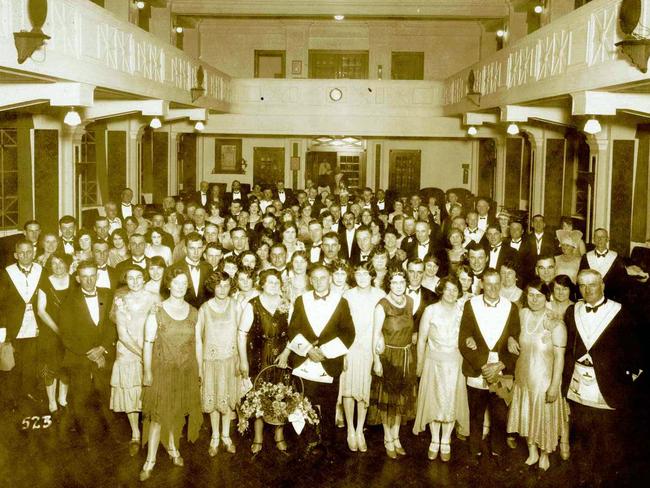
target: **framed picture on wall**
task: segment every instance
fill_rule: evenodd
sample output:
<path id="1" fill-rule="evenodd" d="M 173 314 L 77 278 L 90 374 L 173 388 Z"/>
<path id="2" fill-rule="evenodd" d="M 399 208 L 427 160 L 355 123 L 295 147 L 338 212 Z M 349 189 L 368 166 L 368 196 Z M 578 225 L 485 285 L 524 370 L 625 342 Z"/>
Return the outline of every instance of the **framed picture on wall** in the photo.
<path id="1" fill-rule="evenodd" d="M 302 61 L 300 60 L 292 60 L 292 67 L 291 71 L 293 75 L 298 75 L 302 74 Z"/>
<path id="2" fill-rule="evenodd" d="M 215 162 L 212 174 L 242 174 L 242 139 L 221 139 L 215 138 Z"/>

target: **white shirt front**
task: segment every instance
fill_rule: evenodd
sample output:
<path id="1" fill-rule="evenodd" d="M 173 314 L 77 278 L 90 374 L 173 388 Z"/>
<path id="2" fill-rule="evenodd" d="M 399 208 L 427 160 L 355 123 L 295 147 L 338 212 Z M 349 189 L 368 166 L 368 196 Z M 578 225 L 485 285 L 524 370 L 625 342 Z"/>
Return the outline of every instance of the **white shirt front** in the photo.
<path id="1" fill-rule="evenodd" d="M 74 255 L 75 251 L 74 244 L 72 240 L 71 241 L 67 241 L 63 240 L 63 249 L 65 253 L 66 254 L 70 255 Z"/>
<path id="2" fill-rule="evenodd" d="M 412 288 L 407 288 L 407 295 L 411 297 L 413 301 L 413 314 L 415 314 L 419 308 L 420 307 L 422 291 L 421 293 L 421 287 L 416 290 L 410 289 Z"/>
<path id="3" fill-rule="evenodd" d="M 121 206 L 122 212 L 122 214 L 124 218 L 131 216 L 132 216 L 132 206 L 129 202 L 129 204 L 125 204 L 123 202 Z"/>
<path id="4" fill-rule="evenodd" d="M 522 243 L 522 239 L 521 238 L 516 241 L 512 240 L 511 239 L 509 243 L 510 247 L 518 251 L 519 251 Z"/>
<path id="5" fill-rule="evenodd" d="M 352 228 L 354 229 L 346 229 L 346 233 L 347 253 L 348 257 L 350 257 L 352 252 L 352 248 L 355 238 L 356 229 Z"/>
<path id="6" fill-rule="evenodd" d="M 96 327 L 99 323 L 100 316 L 99 313 L 99 306 L 98 297 L 95 290 L 95 296 L 88 296 L 85 291 L 82 290 L 83 295 L 91 317 Z"/>
<path id="7" fill-rule="evenodd" d="M 427 241 L 426 243 L 422 244 L 418 242 L 417 245 L 417 254 L 419 259 L 423 260 L 426 256 L 429 250 L 429 242 Z"/>
<path id="8" fill-rule="evenodd" d="M 488 267 L 492 268 L 497 269 L 497 264 L 499 257 L 501 249 L 501 244 L 500 244 L 494 248 L 491 249 L 489 253 L 489 262 Z"/>
<path id="9" fill-rule="evenodd" d="M 473 241 L 477 243 L 479 243 L 482 238 L 484 234 L 484 230 L 477 228 L 473 230 L 468 229 L 470 228 L 465 228 L 464 232 L 465 238 L 468 241 Z"/>
<path id="10" fill-rule="evenodd" d="M 341 295 L 331 292 L 323 299 L 315 299 L 315 292 L 312 291 L 302 294 L 305 312 L 310 325 L 315 334 L 319 337 L 336 309 L 341 298 Z"/>
<path id="11" fill-rule="evenodd" d="M 186 258 L 186 262 L 188 266 L 192 283 L 192 284 L 194 290 L 195 296 L 198 296 L 199 287 L 200 279 L 200 274 L 199 263 L 194 263 L 187 259 Z"/>
<path id="12" fill-rule="evenodd" d="M 113 219 L 107 219 L 109 224 L 109 234 L 111 234 L 117 229 L 118 229 L 122 228 L 122 224 L 121 220 L 117 217 Z"/>
<path id="13" fill-rule="evenodd" d="M 98 268 L 97 274 L 96 287 L 105 288 L 111 288 L 110 279 L 108 271 L 106 266 L 102 269 Z"/>
<path id="14" fill-rule="evenodd" d="M 478 228 L 482 230 L 484 233 L 487 228 L 488 224 L 488 217 L 486 216 L 480 216 L 479 214 L 478 219 Z"/>
<path id="15" fill-rule="evenodd" d="M 25 311 L 22 319 L 20 328 L 16 338 L 19 339 L 34 338 L 38 336 L 38 327 L 32 304 L 30 303 L 37 290 L 43 268 L 37 263 L 32 263 L 27 274 L 23 272 L 21 267 L 16 262 L 6 268 L 6 270 L 17 291 L 25 303 Z"/>
<path id="16" fill-rule="evenodd" d="M 310 261 L 311 263 L 315 263 L 319 261 L 320 260 L 321 248 L 322 243 L 318 243 L 313 245 L 310 249 Z"/>
<path id="17" fill-rule="evenodd" d="M 262 213 L 263 214 L 264 214 L 266 210 L 272 203 L 272 201 L 270 200 L 260 200 L 259 203 L 260 209 Z"/>
<path id="18" fill-rule="evenodd" d="M 207 193 L 203 192 L 201 192 L 201 206 L 205 206 L 207 203 L 208 198 L 207 197 Z"/>
<path id="19" fill-rule="evenodd" d="M 535 233 L 534 234 L 536 241 L 536 245 L 537 255 L 539 255 L 541 254 L 541 250 L 543 237 L 543 233 L 539 234 Z"/>
<path id="20" fill-rule="evenodd" d="M 278 199 L 284 204 L 286 200 L 286 193 L 283 191 L 278 191 Z"/>

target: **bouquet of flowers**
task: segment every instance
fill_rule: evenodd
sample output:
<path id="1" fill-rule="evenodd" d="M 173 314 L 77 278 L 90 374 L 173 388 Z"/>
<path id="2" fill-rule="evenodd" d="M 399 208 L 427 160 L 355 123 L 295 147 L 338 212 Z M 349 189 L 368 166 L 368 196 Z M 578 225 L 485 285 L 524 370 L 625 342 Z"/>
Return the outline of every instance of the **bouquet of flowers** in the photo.
<path id="1" fill-rule="evenodd" d="M 304 425 L 304 421 L 315 426 L 319 421 L 317 414 L 309 400 L 299 393 L 290 385 L 279 383 L 262 382 L 257 384 L 255 388 L 247 393 L 240 407 L 238 429 L 240 433 L 244 433 L 248 427 L 249 418 L 263 418 L 265 422 L 274 425 L 282 425 L 290 419 L 298 431 L 296 423 Z"/>

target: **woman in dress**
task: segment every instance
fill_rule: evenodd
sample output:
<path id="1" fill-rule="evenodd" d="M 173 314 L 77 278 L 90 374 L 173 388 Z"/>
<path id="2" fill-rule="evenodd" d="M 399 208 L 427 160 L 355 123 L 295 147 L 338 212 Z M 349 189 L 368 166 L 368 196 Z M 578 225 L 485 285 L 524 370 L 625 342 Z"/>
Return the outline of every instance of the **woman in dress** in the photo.
<path id="1" fill-rule="evenodd" d="M 308 290 L 310 286 L 307 271 L 309 264 L 309 257 L 305 251 L 295 251 L 292 256 L 289 267 L 288 276 L 283 285 L 283 294 L 289 301 L 292 306 L 296 299 L 296 298 Z"/>
<path id="2" fill-rule="evenodd" d="M 75 253 L 73 258 L 75 263 L 92 259 L 92 249 L 93 237 L 91 232 L 85 229 L 81 229 L 77 232 L 76 239 L 76 248 Z M 76 266 L 73 267 L 76 269 Z"/>
<path id="3" fill-rule="evenodd" d="M 231 251 L 233 248 L 232 240 L 230 236 L 230 231 L 236 227 L 237 227 L 237 220 L 230 215 L 226 215 L 224 222 L 224 229 L 219 235 L 219 241 L 222 247 L 227 251 Z"/>
<path id="4" fill-rule="evenodd" d="M 260 273 L 259 280 L 260 294 L 249 301 L 244 308 L 239 324 L 238 347 L 240 358 L 240 371 L 243 378 L 248 377 L 254 380 L 262 369 L 275 363 L 282 368 L 286 368 L 290 351 L 287 346 L 288 322 L 288 307 L 281 293 L 281 275 L 276 269 L 267 269 Z M 254 420 L 254 439 L 250 450 L 255 455 L 262 451 L 263 439 L 263 421 L 261 417 Z M 282 426 L 277 426 L 275 430 L 275 440 L 277 449 L 286 453 L 287 447 Z"/>
<path id="5" fill-rule="evenodd" d="M 42 252 L 35 260 L 39 264 L 44 268 L 49 268 L 49 261 L 50 257 L 56 252 L 59 246 L 59 238 L 57 234 L 52 232 L 48 232 L 41 235 L 40 239 Z"/>
<path id="6" fill-rule="evenodd" d="M 562 254 L 555 256 L 556 270 L 556 274 L 563 274 L 569 276 L 571 280 L 575 285 L 581 261 L 581 256 L 578 251 L 578 236 L 573 234 L 580 231 L 566 231 L 560 230 L 556 232 L 558 237 L 562 251 Z"/>
<path id="7" fill-rule="evenodd" d="M 222 204 L 220 200 L 216 199 L 218 200 L 209 202 L 209 214 L 206 219 L 206 221 L 210 222 L 216 225 L 221 228 L 224 223 L 224 219 L 221 215 L 221 208 Z"/>
<path id="8" fill-rule="evenodd" d="M 556 236 L 558 231 L 566 231 L 570 232 L 574 239 L 577 244 L 576 252 L 580 257 L 586 253 L 586 246 L 583 238 L 583 234 L 580 230 L 574 229 L 573 218 L 569 216 L 562 216 L 560 219 L 561 230 L 556 231 Z M 562 242 L 561 241 L 558 235 L 558 241 Z"/>
<path id="9" fill-rule="evenodd" d="M 497 215 L 497 219 L 500 231 L 504 239 L 510 236 L 509 230 L 509 226 L 511 219 L 510 213 L 505 210 L 501 210 Z"/>
<path id="10" fill-rule="evenodd" d="M 338 259 L 332 263 L 330 267 L 332 274 L 332 280 L 330 288 L 330 293 L 334 293 L 342 296 L 349 288 L 350 276 L 350 267 L 346 260 Z"/>
<path id="11" fill-rule="evenodd" d="M 145 285 L 145 290 L 146 290 L 156 295 L 160 296 L 162 289 L 163 276 L 167 266 L 163 258 L 159 256 L 153 256 L 148 262 L 147 268 L 149 279 Z"/>
<path id="12" fill-rule="evenodd" d="M 461 291 L 462 293 L 459 299 L 460 304 L 464 305 L 465 302 L 474 296 L 473 289 L 472 291 L 473 283 L 473 279 L 471 269 L 467 264 L 463 264 L 458 266 L 456 271 L 456 275 L 461 285 Z"/>
<path id="13" fill-rule="evenodd" d="M 521 329 L 519 340 L 520 354 L 516 364 L 513 394 L 508 417 L 507 431 L 516 433 L 527 438 L 529 455 L 525 463 L 530 466 L 539 463 L 539 469 L 546 470 L 550 467 L 549 456 L 556 448 L 560 437 L 568 439 L 568 421 L 569 409 L 566 400 L 561 393 L 561 382 L 567 336 L 565 324 L 546 308 L 550 293 L 549 287 L 536 277 L 528 285 L 526 289 L 527 307 L 520 311 Z"/>
<path id="14" fill-rule="evenodd" d="M 160 256 L 164 259 L 167 266 L 172 265 L 172 250 L 167 246 L 162 243 L 162 234 L 158 229 L 154 228 L 148 233 L 147 239 L 148 243 L 145 249 L 145 256 L 149 258 L 156 256 Z"/>
<path id="15" fill-rule="evenodd" d="M 396 200 L 393 204 L 393 212 L 390 213 L 388 217 L 389 222 L 392 223 L 394 222 L 394 218 L 398 215 L 403 216 L 403 204 L 400 200 Z"/>
<path id="16" fill-rule="evenodd" d="M 248 211 L 249 213 L 249 229 L 254 230 L 257 224 L 261 222 L 262 216 L 259 202 L 255 201 L 250 202 Z"/>
<path id="17" fill-rule="evenodd" d="M 373 276 L 373 281 L 372 286 L 383 290 L 384 286 L 385 278 L 388 272 L 389 262 L 389 258 L 387 249 L 381 245 L 373 248 L 369 256 L 369 260 L 371 263 L 374 271 Z"/>
<path id="18" fill-rule="evenodd" d="M 128 259 L 130 255 L 127 246 L 128 240 L 127 233 L 123 228 L 118 228 L 113 231 L 109 239 L 112 245 L 109 251 L 108 258 L 108 266 L 115 268 L 119 263 Z"/>
<path id="19" fill-rule="evenodd" d="M 65 350 L 61 340 L 57 322 L 61 305 L 70 287 L 70 279 L 69 270 L 73 257 L 60 251 L 51 255 L 49 261 L 49 275 L 42 274 L 38 292 L 37 313 L 40 322 L 38 340 L 38 347 L 43 364 L 42 375 L 45 384 L 48 401 L 48 406 L 50 413 L 56 412 L 59 405 L 66 408 L 69 376 L 62 365 Z M 58 384 L 58 405 L 57 402 L 57 382 Z"/>
<path id="20" fill-rule="evenodd" d="M 424 266 L 424 273 L 421 285 L 422 287 L 426 288 L 435 293 L 437 289 L 438 285 L 440 281 L 440 277 L 437 275 L 440 268 L 440 262 L 439 258 L 431 254 L 427 254 L 423 260 Z"/>
<path id="21" fill-rule="evenodd" d="M 570 278 L 566 275 L 559 274 L 561 275 L 556 275 L 550 284 L 552 294 L 551 298 L 547 304 L 547 308 L 556 314 L 558 318 L 563 320 L 565 314 L 568 307 L 573 304 L 571 297 L 572 289 L 574 285 Z"/>
<path id="22" fill-rule="evenodd" d="M 196 353 L 196 336 L 197 310 L 184 300 L 190 278 L 180 267 L 170 267 L 165 271 L 164 284 L 171 295 L 151 312 L 146 322 L 143 354 L 144 358 L 143 395 L 143 440 L 148 443 L 147 459 L 140 474 L 140 480 L 144 481 L 150 477 L 155 464 L 158 445 L 161 441 L 176 466 L 183 466 L 184 462 L 178 450 L 180 436 L 188 416 L 187 437 L 190 442 L 194 442 L 198 437 L 203 418 L 201 408 L 201 399 L 199 369 Z"/>
<path id="23" fill-rule="evenodd" d="M 259 269 L 265 269 L 269 267 L 269 263 L 270 245 L 268 242 L 260 241 L 256 250 L 255 251 L 256 255 L 258 258 L 259 265 Z"/>
<path id="24" fill-rule="evenodd" d="M 417 351 L 417 375 L 421 378 L 419 387 L 416 417 L 413 430 L 416 435 L 430 427 L 431 441 L 428 451 L 428 457 L 432 460 L 436 458 L 439 451 L 442 461 L 447 462 L 450 458 L 450 441 L 453 428 L 457 424 L 457 431 L 464 436 L 469 435 L 469 411 L 465 381 L 462 372 L 462 359 L 458 347 L 458 337 L 463 308 L 459 301 L 462 292 L 460 283 L 455 276 L 448 276 L 441 279 L 439 286 L 440 301 L 427 307 L 422 316 L 419 329 Z"/>
<path id="25" fill-rule="evenodd" d="M 256 273 L 254 268 L 246 266 L 240 266 L 235 276 L 236 288 L 233 286 L 233 297 L 232 299 L 241 309 L 250 299 L 259 294 L 259 291 L 254 286 L 254 281 Z"/>
<path id="26" fill-rule="evenodd" d="M 500 269 L 499 269 L 501 280 L 500 296 L 504 297 L 516 305 L 520 310 L 523 305 L 522 298 L 523 290 L 517 286 L 517 273 L 515 264 L 512 260 L 508 259 L 503 262 Z"/>
<path id="27" fill-rule="evenodd" d="M 354 266 L 354 279 L 356 283 L 355 287 L 345 292 L 343 296 L 348 302 L 355 329 L 355 339 L 344 360 L 344 369 L 340 376 L 339 391 L 339 401 L 343 406 L 347 427 L 347 441 L 349 449 L 354 452 L 358 451 L 367 452 L 367 447 L 363 430 L 370 399 L 370 393 L 373 359 L 372 343 L 373 331 L 373 312 L 378 302 L 385 294 L 382 289 L 372 286 L 374 271 L 372 266 L 368 261 Z M 356 406 L 356 427 L 354 422 L 355 404 Z"/>
<path id="28" fill-rule="evenodd" d="M 132 433 L 129 449 L 130 456 L 135 456 L 139 449 L 141 442 L 139 423 L 139 416 L 142 409 L 142 391 L 143 371 L 142 366 L 145 322 L 153 306 L 161 301 L 158 295 L 145 290 L 145 271 L 137 265 L 129 265 L 123 275 L 128 288 L 118 291 L 115 296 L 113 305 L 112 318 L 116 324 L 118 340 L 116 346 L 116 356 L 111 375 L 111 385 L 110 408 L 116 412 L 126 412 Z"/>
<path id="29" fill-rule="evenodd" d="M 182 220 L 176 212 L 172 212 L 165 216 L 167 217 L 163 226 L 163 230 L 168 233 L 172 236 L 175 244 L 179 243 L 182 224 Z"/>
<path id="30" fill-rule="evenodd" d="M 413 339 L 416 332 L 413 320 L 413 300 L 405 294 L 407 286 L 406 272 L 401 268 L 390 269 L 387 278 L 389 290 L 388 295 L 380 300 L 374 311 L 373 344 L 373 371 L 375 375 L 372 385 L 369 424 L 382 423 L 384 430 L 384 445 L 389 458 L 394 459 L 399 455 L 406 455 L 399 438 L 400 424 L 413 418 L 416 404 L 416 369 Z"/>
<path id="31" fill-rule="evenodd" d="M 451 247 L 447 250 L 450 274 L 455 274 L 459 266 L 467 262 L 467 249 L 463 246 L 464 238 L 463 232 L 456 228 L 452 228 L 448 234 L 448 240 Z"/>
<path id="32" fill-rule="evenodd" d="M 235 416 L 235 410 L 239 396 L 239 378 L 238 374 L 239 360 L 237 349 L 237 331 L 240 312 L 240 307 L 231 296 L 234 289 L 231 278 L 223 272 L 215 272 L 210 275 L 206 283 L 206 289 L 210 292 L 214 291 L 214 297 L 203 304 L 199 310 L 196 335 L 197 341 L 197 359 L 202 366 L 200 370 L 201 377 L 202 403 L 203 411 L 210 415 L 212 434 L 208 452 L 211 457 L 216 456 L 220 440 L 229 453 L 233 454 L 237 451 L 230 437 L 230 425 Z"/>
<path id="33" fill-rule="evenodd" d="M 449 212 L 442 225 L 442 231 L 443 235 L 448 235 L 451 231 L 453 222 L 455 218 L 461 216 L 463 212 L 463 207 L 458 204 L 452 204 L 449 209 Z"/>
<path id="34" fill-rule="evenodd" d="M 239 268 L 245 267 L 250 268 L 256 272 L 258 268 L 258 258 L 254 251 L 250 250 L 245 250 L 239 255 L 238 259 L 239 263 L 238 264 Z"/>

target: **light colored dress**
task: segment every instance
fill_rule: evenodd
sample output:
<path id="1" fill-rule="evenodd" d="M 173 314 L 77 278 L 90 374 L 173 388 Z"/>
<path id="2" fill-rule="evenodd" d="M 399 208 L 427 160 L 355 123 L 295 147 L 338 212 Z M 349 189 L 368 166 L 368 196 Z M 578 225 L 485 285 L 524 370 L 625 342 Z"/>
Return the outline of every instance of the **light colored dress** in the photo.
<path id="1" fill-rule="evenodd" d="M 417 434 L 427 429 L 429 422 L 455 422 L 459 433 L 465 436 L 469 435 L 469 411 L 465 378 L 462 373 L 462 357 L 458 348 L 458 338 L 463 308 L 457 304 L 455 312 L 451 315 L 440 303 L 430 305 L 432 313 L 427 339 L 423 368 L 419 387 L 416 417 L 412 431 Z"/>
<path id="2" fill-rule="evenodd" d="M 561 255 L 555 256 L 556 268 L 556 276 L 563 274 L 569 276 L 573 283 L 576 283 L 580 265 L 581 259 L 579 255 L 569 257 L 563 254 Z"/>
<path id="3" fill-rule="evenodd" d="M 163 258 L 167 266 L 172 265 L 173 259 L 172 250 L 168 246 L 160 245 L 157 249 L 148 244 L 145 250 L 145 257 L 150 258 L 155 256 L 159 256 Z"/>
<path id="4" fill-rule="evenodd" d="M 202 305 L 198 314 L 198 324 L 202 332 L 203 352 L 202 408 L 204 412 L 209 413 L 217 411 L 222 414 L 234 416 L 234 410 L 237 404 L 239 379 L 238 372 L 238 357 L 236 344 L 237 338 L 237 316 L 236 309 L 238 305 L 233 299 L 229 299 L 224 312 L 218 312 L 214 299 L 212 299 Z"/>
<path id="5" fill-rule="evenodd" d="M 519 339 L 520 349 L 520 356 L 516 364 L 513 397 L 508 416 L 507 431 L 519 433 L 523 437 L 527 437 L 527 442 L 535 444 L 542 450 L 552 452 L 556 449 L 559 438 L 568 434 L 568 425 L 569 407 L 565 398 L 559 395 L 554 403 L 546 403 L 546 393 L 550 385 L 553 371 L 554 356 L 552 338 L 552 328 L 564 326 L 563 322 L 556 319 L 554 314 L 547 311 L 541 320 L 534 317 L 529 309 L 525 308 L 520 312 L 521 322 L 521 331 Z"/>
<path id="6" fill-rule="evenodd" d="M 355 339 L 348 351 L 346 358 L 347 362 L 347 369 L 340 374 L 339 403 L 342 397 L 349 397 L 369 405 L 373 360 L 372 343 L 374 310 L 379 300 L 386 295 L 382 290 L 372 287 L 369 293 L 361 292 L 355 287 L 345 292 L 344 297 L 348 302 L 355 329 Z"/>
<path id="7" fill-rule="evenodd" d="M 118 412 L 139 412 L 142 408 L 142 392 L 143 370 L 142 358 L 126 347 L 122 341 L 118 339 L 116 347 L 116 358 L 112 369 L 110 405 L 111 410 Z M 125 327 L 128 334 L 141 350 L 144 344 L 144 332 L 146 320 L 154 304 L 160 301 L 159 296 L 147 291 L 135 294 L 130 292 L 116 295 L 114 303 L 114 316 L 117 323 L 120 327 Z M 121 307 L 116 304 L 119 300 L 123 301 Z"/>
<path id="8" fill-rule="evenodd" d="M 108 261 L 108 265 L 113 268 L 117 266 L 121 262 L 129 259 L 130 255 L 127 251 L 125 254 L 120 254 L 119 250 L 114 248 L 109 249 Z"/>

